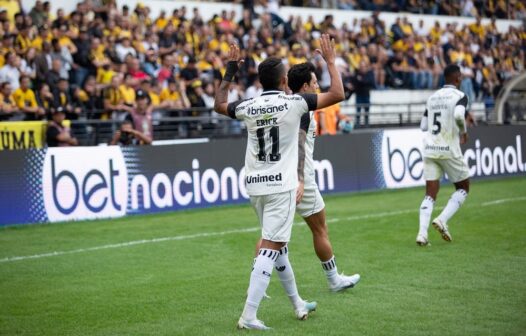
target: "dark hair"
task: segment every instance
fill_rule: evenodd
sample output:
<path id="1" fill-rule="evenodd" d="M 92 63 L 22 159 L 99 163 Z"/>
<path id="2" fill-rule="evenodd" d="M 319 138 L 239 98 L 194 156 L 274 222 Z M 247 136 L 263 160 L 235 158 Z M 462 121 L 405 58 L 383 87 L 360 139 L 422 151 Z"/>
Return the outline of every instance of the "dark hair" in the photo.
<path id="1" fill-rule="evenodd" d="M 289 69 L 288 74 L 288 85 L 291 90 L 295 93 L 299 92 L 302 86 L 306 83 L 309 84 L 312 78 L 312 73 L 316 72 L 313 64 L 309 62 L 304 63 L 296 64 Z"/>
<path id="2" fill-rule="evenodd" d="M 284 74 L 285 69 L 280 58 L 270 57 L 261 62 L 258 68 L 258 74 L 262 85 L 264 90 L 269 90 L 278 89 L 280 84 L 281 79 Z"/>
<path id="3" fill-rule="evenodd" d="M 458 65 L 454 64 L 450 64 L 449 66 L 448 64 L 444 70 L 444 77 L 446 81 L 452 77 L 452 75 L 457 74 L 455 73 L 460 73 L 460 68 Z"/>

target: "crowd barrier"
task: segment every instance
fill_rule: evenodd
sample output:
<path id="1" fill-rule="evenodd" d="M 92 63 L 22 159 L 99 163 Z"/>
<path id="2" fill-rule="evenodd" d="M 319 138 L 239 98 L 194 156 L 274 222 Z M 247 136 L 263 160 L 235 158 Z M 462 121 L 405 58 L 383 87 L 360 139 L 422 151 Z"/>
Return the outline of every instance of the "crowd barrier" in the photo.
<path id="1" fill-rule="evenodd" d="M 18 224 L 119 217 L 127 215 L 159 212 L 246 202 L 248 198 L 245 187 L 244 155 L 246 143 L 244 139 L 213 139 L 205 143 L 136 147 L 100 146 L 96 147 L 50 148 L 7 151 L 0 151 L 0 226 Z M 419 186 L 424 184 L 421 148 L 422 131 L 414 128 L 384 130 L 368 130 L 345 135 L 319 137 L 316 142 L 315 159 L 316 177 L 321 193 L 335 193 Z M 483 126 L 471 129 L 469 142 L 463 148 L 472 178 L 526 174 L 526 126 Z"/>

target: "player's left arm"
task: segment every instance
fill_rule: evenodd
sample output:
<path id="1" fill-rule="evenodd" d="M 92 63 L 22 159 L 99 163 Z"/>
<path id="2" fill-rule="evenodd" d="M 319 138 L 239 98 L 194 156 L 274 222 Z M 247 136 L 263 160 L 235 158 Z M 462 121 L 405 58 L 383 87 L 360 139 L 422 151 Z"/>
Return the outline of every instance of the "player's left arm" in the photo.
<path id="1" fill-rule="evenodd" d="M 216 112 L 235 119 L 235 109 L 232 104 L 228 104 L 228 93 L 230 84 L 234 81 L 234 78 L 240 66 L 244 60 L 240 60 L 240 51 L 238 46 L 231 43 L 228 57 L 228 61 L 226 67 L 226 71 L 224 76 L 218 88 L 215 96 L 214 107 Z"/>
<path id="2" fill-rule="evenodd" d="M 307 133 L 309 127 L 310 121 L 310 112 L 307 112 L 301 117 L 300 128 L 298 136 L 298 164 L 297 168 L 298 182 L 299 182 L 296 195 L 296 203 L 299 204 L 303 196 L 304 186 L 304 175 L 305 161 L 306 153 L 305 148 Z"/>
<path id="3" fill-rule="evenodd" d="M 457 103 L 454 109 L 454 116 L 456 123 L 460 130 L 460 143 L 463 144 L 467 142 L 467 120 L 469 113 L 467 109 L 468 100 L 465 94 Z"/>
<path id="4" fill-rule="evenodd" d="M 423 115 L 420 125 L 421 130 L 424 132 L 428 131 L 428 112 L 427 107 Z"/>

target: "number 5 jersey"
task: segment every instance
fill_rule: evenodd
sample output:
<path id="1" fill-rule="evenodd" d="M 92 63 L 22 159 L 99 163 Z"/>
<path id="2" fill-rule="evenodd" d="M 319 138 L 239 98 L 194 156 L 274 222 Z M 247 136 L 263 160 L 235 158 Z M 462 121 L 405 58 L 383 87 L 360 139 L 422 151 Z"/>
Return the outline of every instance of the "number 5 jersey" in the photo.
<path id="1" fill-rule="evenodd" d="M 428 98 L 424 116 L 427 116 L 427 131 L 424 136 L 424 146 L 423 151 L 424 157 L 439 159 L 457 158 L 462 156 L 459 140 L 459 136 L 460 130 L 455 120 L 455 106 L 460 105 L 467 106 L 467 96 L 452 85 L 446 85 Z"/>
<path id="2" fill-rule="evenodd" d="M 245 162 L 245 178 L 247 193 L 252 196 L 266 195 L 280 193 L 297 188 L 298 182 L 297 172 L 298 158 L 298 133 L 301 125 L 306 132 L 310 123 L 310 110 L 315 110 L 317 103 L 317 94 L 302 94 L 288 95 L 281 91 L 265 91 L 259 97 L 233 102 L 228 105 L 228 112 L 231 117 L 245 122 L 248 134 Z"/>

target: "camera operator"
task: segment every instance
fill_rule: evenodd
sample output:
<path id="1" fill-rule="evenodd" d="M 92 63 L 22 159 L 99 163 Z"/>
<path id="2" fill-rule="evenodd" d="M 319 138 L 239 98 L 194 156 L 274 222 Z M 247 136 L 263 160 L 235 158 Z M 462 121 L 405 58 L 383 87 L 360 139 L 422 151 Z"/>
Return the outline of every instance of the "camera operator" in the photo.
<path id="1" fill-rule="evenodd" d="M 122 121 L 120 128 L 115 133 L 112 140 L 110 141 L 110 145 L 117 145 L 124 146 L 135 145 L 139 145 L 143 144 L 146 145 L 151 144 L 151 139 L 143 134 L 143 133 L 139 131 L 134 129 L 131 120 L 127 120 Z"/>

